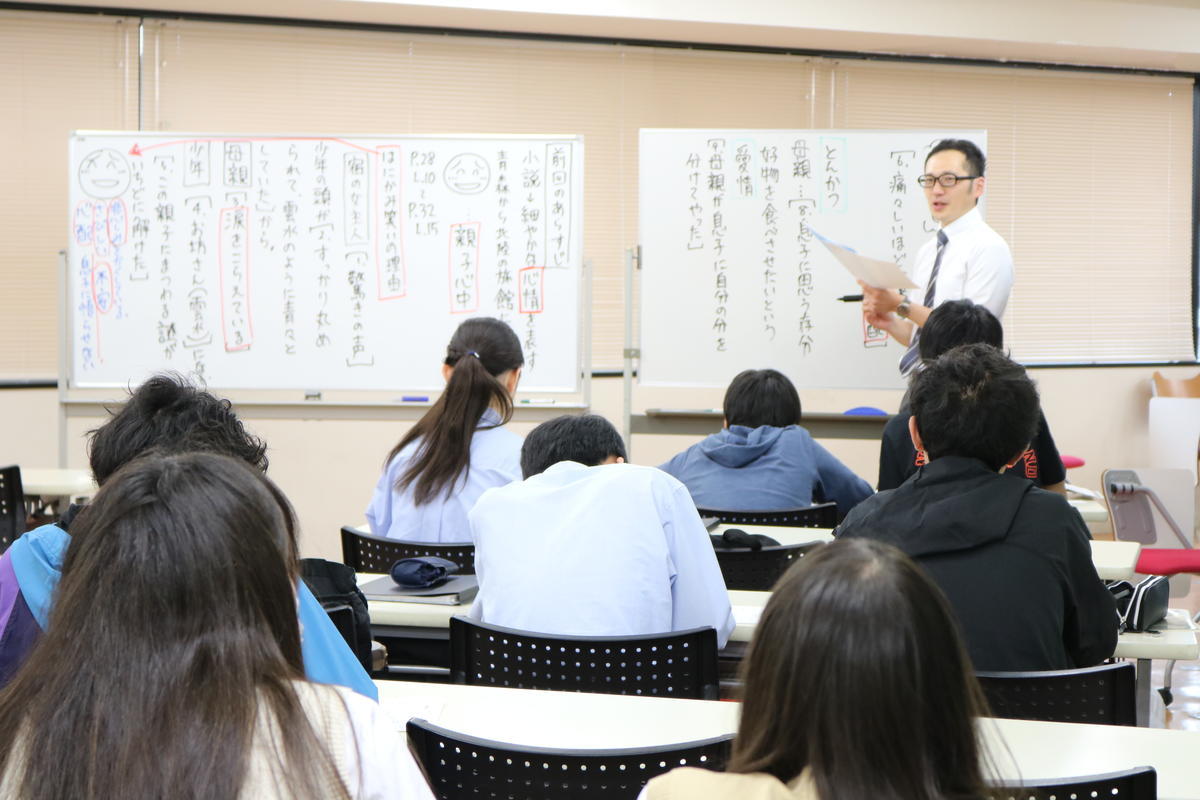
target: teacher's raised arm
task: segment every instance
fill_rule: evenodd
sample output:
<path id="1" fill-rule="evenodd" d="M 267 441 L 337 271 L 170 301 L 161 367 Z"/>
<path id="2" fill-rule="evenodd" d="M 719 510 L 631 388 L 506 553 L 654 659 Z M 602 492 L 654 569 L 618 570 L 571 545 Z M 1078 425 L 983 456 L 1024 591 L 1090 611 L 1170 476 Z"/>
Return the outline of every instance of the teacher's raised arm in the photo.
<path id="1" fill-rule="evenodd" d="M 985 189 L 986 157 L 973 142 L 963 139 L 944 139 L 933 146 L 925 160 L 924 171 L 917 179 L 924 192 L 932 216 L 940 225 L 935 237 L 924 244 L 918 253 L 912 277 L 918 287 L 906 295 L 894 289 L 875 288 L 863 282 L 863 315 L 867 323 L 890 334 L 908 347 L 899 362 L 901 373 L 907 375 L 919 361 L 917 345 L 920 331 L 933 307 L 947 300 L 968 299 L 986 307 L 998 318 L 1004 314 L 1013 282 L 1013 264 L 1008 244 L 984 221 L 977 204 Z"/>

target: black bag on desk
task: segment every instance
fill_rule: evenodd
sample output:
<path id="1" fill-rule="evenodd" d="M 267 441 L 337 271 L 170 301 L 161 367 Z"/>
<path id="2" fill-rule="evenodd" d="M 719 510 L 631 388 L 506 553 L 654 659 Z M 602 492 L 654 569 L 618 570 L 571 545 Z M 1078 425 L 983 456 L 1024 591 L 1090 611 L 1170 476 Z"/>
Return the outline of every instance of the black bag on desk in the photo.
<path id="1" fill-rule="evenodd" d="M 318 558 L 309 558 L 300 560 L 302 579 L 325 610 L 330 613 L 331 619 L 365 669 L 371 672 L 371 655 L 372 641 L 369 616 L 366 598 L 358 587 L 355 571 L 347 565 Z M 344 613 L 346 607 L 351 611 L 351 616 Z"/>
<path id="2" fill-rule="evenodd" d="M 739 528 L 729 528 L 722 535 L 710 534 L 710 539 L 714 548 L 719 550 L 745 548 L 755 551 L 759 551 L 765 546 L 779 546 L 779 541 L 762 534 L 751 534 Z"/>
<path id="3" fill-rule="evenodd" d="M 1129 581 L 1116 581 L 1107 586 L 1114 597 L 1122 624 L 1122 631 L 1143 632 L 1165 618 L 1168 606 L 1170 586 L 1168 577 L 1163 576 L 1147 576 L 1135 586 Z"/>

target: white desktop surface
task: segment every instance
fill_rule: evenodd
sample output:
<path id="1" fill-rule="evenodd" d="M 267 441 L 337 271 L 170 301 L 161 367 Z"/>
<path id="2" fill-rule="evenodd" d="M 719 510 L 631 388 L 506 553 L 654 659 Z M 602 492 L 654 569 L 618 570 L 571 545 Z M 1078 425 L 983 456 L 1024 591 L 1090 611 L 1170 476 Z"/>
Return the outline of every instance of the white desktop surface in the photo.
<path id="1" fill-rule="evenodd" d="M 1078 510 L 1081 516 L 1085 522 L 1094 523 L 1102 523 L 1108 521 L 1108 514 L 1106 506 L 1102 503 L 1091 499 L 1081 498 L 1068 498 L 1068 503 Z"/>
<path id="2" fill-rule="evenodd" d="M 1140 554 L 1141 544 L 1137 542 L 1096 540 L 1090 542 L 1092 559 L 1100 578 L 1104 580 L 1116 580 L 1129 579 L 1134 576 L 1138 558 Z"/>
<path id="3" fill-rule="evenodd" d="M 722 524 L 711 531 L 715 535 L 720 535 L 730 529 L 738 529 L 750 534 L 759 534 L 767 536 L 784 545 L 798 544 L 816 541 L 826 543 L 833 541 L 832 529 L 782 526 L 740 525 L 735 524 L 727 525 Z"/>
<path id="4" fill-rule="evenodd" d="M 1184 609 L 1168 609 L 1165 626 L 1160 623 L 1160 629 L 1156 632 L 1136 633 L 1126 632 L 1119 636 L 1114 656 L 1119 658 L 1193 660 L 1200 658 L 1200 645 L 1197 638 L 1197 630 L 1191 619 L 1190 613 Z"/>
<path id="5" fill-rule="evenodd" d="M 1197 633 L 1186 610 L 1172 610 L 1168 616 L 1166 629 L 1158 633 L 1124 633 L 1119 636 L 1114 656 L 1120 658 L 1190 660 L 1200 658 L 1200 644 L 1197 639 Z M 381 601 L 369 600 L 368 605 L 372 623 L 378 625 L 430 628 L 448 628 L 451 616 L 469 613 L 470 604 L 452 605 L 425 604 L 399 601 Z M 729 641 L 749 643 L 770 593 L 764 592 L 730 590 L 729 594 L 736 625 Z M 380 576 L 360 572 L 358 579 L 360 584 Z"/>
<path id="6" fill-rule="evenodd" d="M 1091 546 L 1093 561 L 1100 577 L 1106 581 L 1133 578 L 1141 546 L 1138 542 L 1093 540 Z M 743 530 L 747 533 L 766 535 L 784 545 L 797 544 L 817 541 L 826 543 L 833 540 L 832 530 L 828 529 L 791 527 L 738 525 L 720 525 L 712 531 L 718 536 L 730 528 Z"/>
<path id="7" fill-rule="evenodd" d="M 615 748 L 648 746 L 696 740 L 735 732 L 740 703 L 559 692 L 378 680 L 381 706 L 401 729 L 408 718 L 419 717 L 455 731 L 519 745 L 564 748 Z M 1200 749 L 1200 732 L 1094 725 L 989 719 L 980 722 L 1000 780 L 1082 777 L 1147 765 L 1157 768 L 1159 797 L 1165 800 L 1200 800 L 1200 780 L 1194 766 Z"/>
<path id="8" fill-rule="evenodd" d="M 63 497 L 91 496 L 97 488 L 88 469 L 45 468 L 27 468 L 21 467 L 21 477 L 23 493 L 28 496 Z"/>

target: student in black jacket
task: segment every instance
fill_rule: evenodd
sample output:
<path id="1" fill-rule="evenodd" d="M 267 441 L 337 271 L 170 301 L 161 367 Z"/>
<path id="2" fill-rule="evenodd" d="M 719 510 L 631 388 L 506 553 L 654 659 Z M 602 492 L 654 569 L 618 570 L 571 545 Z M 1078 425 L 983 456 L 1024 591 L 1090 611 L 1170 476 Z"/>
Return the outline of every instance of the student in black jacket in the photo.
<path id="1" fill-rule="evenodd" d="M 955 300 L 942 303 L 930 313 L 917 343 L 921 361 L 931 361 L 952 348 L 966 344 L 981 343 L 1003 348 L 1003 330 L 1000 321 L 985 307 L 968 300 Z M 911 414 L 906 396 L 898 413 L 889 420 L 882 435 L 877 486 L 879 491 L 897 488 L 925 462 L 913 446 L 907 425 Z M 1039 426 L 1033 439 L 1012 468 L 1005 470 L 1005 476 L 1032 479 L 1036 485 L 1065 495 L 1065 469 L 1044 416 L 1039 409 Z"/>
<path id="2" fill-rule="evenodd" d="M 1051 670 L 1095 665 L 1114 653 L 1118 622 L 1114 601 L 1097 574 L 1090 555 L 1089 536 L 1081 517 L 1061 495 L 1040 489 L 1028 480 L 1003 477 L 999 471 L 1017 460 L 1036 432 L 1039 413 L 1038 393 L 1023 369 L 992 346 L 973 344 L 949 350 L 914 376 L 909 394 L 912 411 L 909 429 L 916 449 L 925 452 L 928 462 L 898 488 L 867 498 L 848 515 L 836 534 L 871 538 L 896 545 L 921 564 L 945 592 L 957 614 L 974 666 L 979 670 Z"/>

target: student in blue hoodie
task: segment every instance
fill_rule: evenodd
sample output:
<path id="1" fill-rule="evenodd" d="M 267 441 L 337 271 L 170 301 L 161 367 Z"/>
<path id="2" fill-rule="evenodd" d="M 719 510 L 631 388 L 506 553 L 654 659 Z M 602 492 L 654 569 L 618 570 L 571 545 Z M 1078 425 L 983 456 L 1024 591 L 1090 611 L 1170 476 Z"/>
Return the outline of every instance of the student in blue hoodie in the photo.
<path id="1" fill-rule="evenodd" d="M 681 453 L 659 467 L 685 484 L 698 507 L 727 510 L 772 511 L 803 507 L 816 502 L 837 502 L 839 518 L 872 493 L 872 488 L 812 438 L 800 425 L 801 405 L 797 390 L 787 377 L 774 369 L 744 370 L 733 379 L 724 396 L 724 428 Z"/>
<path id="2" fill-rule="evenodd" d="M 94 479 L 101 486 L 125 464 L 148 452 L 173 453 L 201 451 L 234 457 L 259 470 L 267 470 L 266 445 L 246 431 L 227 400 L 220 399 L 172 375 L 154 375 L 133 392 L 128 402 L 106 423 L 91 433 L 89 460 Z M 21 535 L 0 558 L 0 688 L 11 680 L 47 626 L 70 540 L 69 529 L 77 514 L 86 512 L 86 506 L 71 506 L 58 523 L 45 525 Z M 307 678 L 313 682 L 340 685 L 376 700 L 378 689 L 302 580 L 297 587 L 298 615 L 301 628 L 301 647 Z"/>

